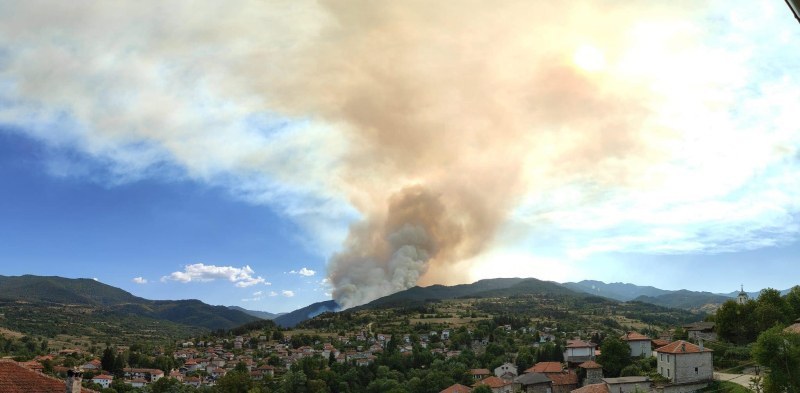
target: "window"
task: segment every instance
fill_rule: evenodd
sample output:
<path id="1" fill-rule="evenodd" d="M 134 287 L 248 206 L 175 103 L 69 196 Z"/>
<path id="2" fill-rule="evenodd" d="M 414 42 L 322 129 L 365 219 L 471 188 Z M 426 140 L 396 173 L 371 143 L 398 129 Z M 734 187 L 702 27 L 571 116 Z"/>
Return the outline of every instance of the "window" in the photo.
<path id="1" fill-rule="evenodd" d="M 667 377 L 670 378 L 670 369 L 667 369 Z"/>
<path id="2" fill-rule="evenodd" d="M 695 374 L 698 375 L 699 375 L 699 371 L 698 367 L 695 367 Z"/>

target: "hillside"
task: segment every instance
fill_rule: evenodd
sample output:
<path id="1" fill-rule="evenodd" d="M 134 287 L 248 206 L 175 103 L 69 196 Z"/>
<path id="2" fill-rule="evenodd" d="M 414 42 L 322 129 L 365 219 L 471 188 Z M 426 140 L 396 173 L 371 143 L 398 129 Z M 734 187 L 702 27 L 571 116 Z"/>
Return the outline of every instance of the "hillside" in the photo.
<path id="1" fill-rule="evenodd" d="M 697 292 L 685 290 L 680 290 L 654 297 L 646 296 L 640 296 L 634 300 L 666 307 L 689 309 L 700 309 L 707 305 L 718 305 L 732 299 L 723 295 L 714 294 L 709 292 Z"/>
<path id="2" fill-rule="evenodd" d="M 0 324 L 25 333 L 33 333 L 31 329 L 49 333 L 79 331 L 91 336 L 93 331 L 104 335 L 115 335 L 121 332 L 133 332 L 132 327 L 152 327 L 144 330 L 163 330 L 171 332 L 201 329 L 229 329 L 258 319 L 239 310 L 233 310 L 223 306 L 212 306 L 197 300 L 151 300 L 140 298 L 120 289 L 89 279 L 74 279 L 26 275 L 12 277 L 0 276 L 0 312 L 5 315 Z M 60 325 L 69 325 L 73 327 L 67 329 Z"/>
<path id="3" fill-rule="evenodd" d="M 273 320 L 277 325 L 284 327 L 293 327 L 302 322 L 315 317 L 320 314 L 331 311 L 338 311 L 341 307 L 333 300 L 328 300 L 330 301 L 319 302 L 285 314 L 278 317 Z"/>
<path id="4" fill-rule="evenodd" d="M 407 306 L 424 303 L 427 301 L 459 298 L 476 296 L 480 293 L 485 292 L 507 289 L 523 281 L 521 278 L 500 278 L 498 279 L 489 279 L 481 280 L 471 284 L 464 284 L 452 286 L 436 285 L 425 287 L 416 286 L 375 300 L 362 306 L 356 307 L 356 309 L 363 309 L 402 306 Z"/>
<path id="5" fill-rule="evenodd" d="M 561 285 L 572 290 L 591 294 L 621 301 L 628 301 L 636 299 L 642 296 L 655 297 L 672 292 L 650 286 L 640 286 L 628 283 L 606 283 L 601 281 L 591 280 L 584 280 L 579 282 L 566 282 Z"/>
<path id="6" fill-rule="evenodd" d="M 44 276 L 24 275 L 22 276 L 0 276 L 0 299 L 56 303 L 63 304 L 96 305 L 110 305 L 139 302 L 144 300 L 118 288 L 107 285 L 91 279 L 69 279 L 52 276 Z"/>
<path id="7" fill-rule="evenodd" d="M 282 315 L 287 313 L 273 313 L 262 311 L 251 310 L 245 309 L 241 307 L 235 306 L 228 306 L 229 309 L 240 311 L 247 314 L 260 319 L 272 320 Z"/>

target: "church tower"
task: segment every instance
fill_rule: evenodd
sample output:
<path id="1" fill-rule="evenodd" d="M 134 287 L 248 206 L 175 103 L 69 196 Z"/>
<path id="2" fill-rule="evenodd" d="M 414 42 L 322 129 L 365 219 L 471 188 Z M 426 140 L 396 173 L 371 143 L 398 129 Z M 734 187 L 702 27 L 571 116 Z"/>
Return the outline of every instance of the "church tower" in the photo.
<path id="1" fill-rule="evenodd" d="M 743 284 L 741 287 L 741 290 L 737 298 L 737 303 L 741 305 L 745 304 L 749 299 L 749 297 L 747 293 L 743 290 Z"/>

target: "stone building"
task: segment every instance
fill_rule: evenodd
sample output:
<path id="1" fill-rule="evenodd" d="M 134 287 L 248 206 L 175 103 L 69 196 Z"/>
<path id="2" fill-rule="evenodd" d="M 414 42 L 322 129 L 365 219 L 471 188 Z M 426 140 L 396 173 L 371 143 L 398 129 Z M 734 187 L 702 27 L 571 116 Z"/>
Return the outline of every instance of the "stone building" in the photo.
<path id="1" fill-rule="evenodd" d="M 706 382 L 710 382 L 713 377 L 713 351 L 703 347 L 702 340 L 699 346 L 682 340 L 671 343 L 663 347 L 656 349 L 657 357 L 657 369 L 660 374 L 668 379 L 675 384 Z"/>

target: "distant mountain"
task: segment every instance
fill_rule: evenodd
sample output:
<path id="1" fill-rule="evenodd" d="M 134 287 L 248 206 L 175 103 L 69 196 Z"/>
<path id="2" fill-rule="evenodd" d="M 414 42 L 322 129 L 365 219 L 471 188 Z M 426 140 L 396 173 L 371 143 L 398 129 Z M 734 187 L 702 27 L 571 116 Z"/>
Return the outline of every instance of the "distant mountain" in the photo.
<path id="1" fill-rule="evenodd" d="M 272 320 L 278 325 L 284 327 L 293 327 L 302 322 L 325 312 L 332 311 L 337 311 L 342 308 L 333 300 L 318 302 L 294 311 L 282 315 Z"/>
<path id="2" fill-rule="evenodd" d="M 654 297 L 648 296 L 641 296 L 633 300 L 642 302 L 649 303 L 666 307 L 688 309 L 699 309 L 707 305 L 718 305 L 732 299 L 723 295 L 715 294 L 708 292 L 697 292 L 685 290 L 678 290 Z"/>
<path id="3" fill-rule="evenodd" d="M 69 279 L 53 276 L 44 276 L 24 275 L 22 276 L 0 276 L 0 299 L 47 302 L 65 304 L 91 305 L 100 306 L 136 302 L 144 300 L 118 288 L 107 285 L 91 279 Z"/>
<path id="4" fill-rule="evenodd" d="M 44 304 L 59 304 L 85 306 L 112 316 L 135 316 L 172 322 L 188 326 L 210 329 L 229 329 L 258 319 L 240 311 L 221 306 L 212 306 L 197 300 L 150 300 L 138 297 L 118 288 L 90 279 L 73 279 L 51 276 L 41 276 L 25 275 L 23 276 L 0 276 L 0 300 Z"/>
<path id="5" fill-rule="evenodd" d="M 229 309 L 240 311 L 247 314 L 261 319 L 272 320 L 279 316 L 286 314 L 287 313 L 273 313 L 262 311 L 251 310 L 245 309 L 241 307 L 235 306 L 228 306 Z"/>
<path id="6" fill-rule="evenodd" d="M 464 284 L 452 286 L 436 285 L 425 287 L 416 286 L 375 300 L 356 308 L 368 308 L 391 307 L 421 303 L 432 300 L 440 300 L 467 297 L 476 295 L 483 292 L 493 291 L 507 289 L 526 280 L 518 278 L 498 278 L 481 280 L 471 284 Z"/>
<path id="7" fill-rule="evenodd" d="M 601 281 L 589 280 L 584 280 L 579 282 L 568 282 L 561 284 L 565 287 L 575 291 L 588 293 L 594 295 L 613 299 L 621 301 L 628 301 L 636 299 L 642 296 L 651 297 L 656 297 L 672 292 L 650 286 L 640 286 L 628 283 L 606 283 Z"/>
<path id="8" fill-rule="evenodd" d="M 740 291 L 732 291 L 734 292 L 725 293 L 720 295 L 726 296 L 731 298 L 735 298 L 739 296 Z M 756 292 L 745 292 L 747 293 L 749 298 L 751 299 L 755 299 L 756 298 L 760 295 L 760 291 Z M 782 294 L 780 295 L 784 296 L 788 294 L 791 290 L 791 288 L 783 290 L 779 292 Z"/>

